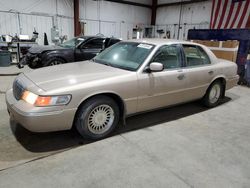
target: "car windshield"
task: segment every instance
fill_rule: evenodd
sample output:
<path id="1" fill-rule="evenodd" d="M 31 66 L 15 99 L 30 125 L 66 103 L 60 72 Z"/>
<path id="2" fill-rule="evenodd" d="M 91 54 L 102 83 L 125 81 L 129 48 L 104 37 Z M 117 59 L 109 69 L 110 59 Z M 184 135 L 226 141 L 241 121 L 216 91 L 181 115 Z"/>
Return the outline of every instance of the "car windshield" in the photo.
<path id="1" fill-rule="evenodd" d="M 71 39 L 67 41 L 66 41 L 63 43 L 58 46 L 61 46 L 67 48 L 74 48 L 85 40 L 86 39 L 82 37 L 78 38 L 76 37 Z"/>
<path id="2" fill-rule="evenodd" d="M 94 58 L 93 61 L 99 63 L 114 67 L 115 67 L 127 70 L 136 71 L 145 60 L 153 49 L 154 45 L 142 43 L 132 42 L 121 42 L 116 44 L 105 50 Z"/>

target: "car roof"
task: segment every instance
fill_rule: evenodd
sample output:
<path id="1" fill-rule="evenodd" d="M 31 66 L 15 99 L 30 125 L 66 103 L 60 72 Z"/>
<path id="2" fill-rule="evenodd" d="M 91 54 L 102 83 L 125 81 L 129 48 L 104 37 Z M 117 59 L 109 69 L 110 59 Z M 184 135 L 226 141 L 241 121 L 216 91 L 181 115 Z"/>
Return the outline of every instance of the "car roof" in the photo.
<path id="1" fill-rule="evenodd" d="M 82 38 L 86 39 L 95 38 L 104 38 L 102 39 L 108 38 L 120 40 L 120 39 L 114 37 L 110 37 L 95 35 L 88 35 L 84 36 L 79 36 L 76 38 Z"/>
<path id="2" fill-rule="evenodd" d="M 133 39 L 125 41 L 127 42 L 132 42 L 145 43 L 152 44 L 158 46 L 160 46 L 166 44 L 170 45 L 171 44 L 197 44 L 192 42 L 186 41 L 173 39 L 169 39 L 155 38 L 144 38 L 142 39 Z"/>

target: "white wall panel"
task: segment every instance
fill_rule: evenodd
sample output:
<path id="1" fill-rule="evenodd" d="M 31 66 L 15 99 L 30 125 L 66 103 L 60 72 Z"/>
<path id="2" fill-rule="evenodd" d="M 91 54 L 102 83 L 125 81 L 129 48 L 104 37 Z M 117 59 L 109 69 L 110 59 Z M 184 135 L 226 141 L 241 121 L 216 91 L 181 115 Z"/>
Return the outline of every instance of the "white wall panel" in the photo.
<path id="1" fill-rule="evenodd" d="M 151 11 L 149 8 L 134 6 L 130 5 L 126 5 L 117 3 L 113 3 L 105 1 L 102 1 L 100 4 L 100 16 L 102 20 L 117 21 L 124 21 L 132 23 L 141 23 L 148 24 L 150 21 L 151 15 Z"/>
<path id="2" fill-rule="evenodd" d="M 48 38 L 48 40 L 51 44 L 51 33 L 50 31 L 52 27 L 52 17 L 39 16 L 35 15 L 20 14 L 21 30 L 23 34 L 27 34 L 31 37 L 35 28 L 36 30 L 39 34 L 38 42 L 39 44 L 43 44 L 44 38 L 44 33 L 46 33 Z"/>
<path id="3" fill-rule="evenodd" d="M 18 31 L 18 25 L 17 14 L 13 13 L 0 12 L 0 34 L 8 34 L 14 36 Z"/>
<path id="4" fill-rule="evenodd" d="M 43 33 L 46 32 L 50 43 L 50 30 L 53 25 L 52 17 L 56 16 L 55 23 L 58 27 L 60 35 L 66 35 L 70 38 L 73 37 L 74 32 L 73 17 L 73 0 L 0 0 L 0 11 L 12 11 L 20 13 L 20 25 L 16 13 L 0 13 L 0 34 L 10 34 L 14 35 L 16 33 L 29 34 L 31 38 L 34 26 L 39 34 L 39 43 L 43 42 Z M 139 25 L 140 26 L 149 25 L 151 16 L 151 10 L 148 8 L 104 1 L 80 0 L 80 19 L 86 21 L 85 30 L 85 34 L 94 35 L 100 32 L 105 35 L 109 36 L 113 36 L 126 39 L 132 37 L 132 28 Z M 130 0 L 128 1 L 151 5 L 152 0 Z"/>
<path id="5" fill-rule="evenodd" d="M 180 22 L 181 30 L 180 28 L 179 38 L 182 39 L 186 39 L 188 30 L 193 28 L 202 29 L 209 28 L 210 17 L 212 5 L 211 1 L 206 1 L 208 2 L 204 2 L 188 4 L 182 6 L 182 10 Z M 177 24 L 179 23 L 180 5 L 175 5 L 177 6 L 172 6 L 160 7 L 157 11 L 156 24 L 159 28 L 163 27 L 165 32 L 168 30 L 171 32 L 171 38 L 177 38 Z"/>
<path id="6" fill-rule="evenodd" d="M 72 38 L 74 34 L 73 15 L 73 0 L 13 0 L 0 0 L 0 34 L 10 34 L 14 35 L 15 33 L 28 34 L 31 38 L 34 27 L 36 28 L 37 32 L 39 32 L 39 37 L 38 42 L 43 44 L 43 35 L 46 31 L 48 38 L 49 42 L 51 42 L 51 29 L 53 25 L 52 17 L 58 15 L 55 23 L 58 27 L 60 35 L 66 35 L 70 38 Z M 20 25 L 18 21 L 17 13 L 13 13 L 13 12 L 18 12 L 20 16 Z M 9 13 L 6 11 L 11 11 L 12 13 Z"/>
<path id="7" fill-rule="evenodd" d="M 151 10 L 148 8 L 122 4 L 105 1 L 81 0 L 80 1 L 80 16 L 81 20 L 85 20 L 87 22 L 85 26 L 85 33 L 90 35 L 94 35 L 99 32 L 103 34 L 108 36 L 112 35 L 120 38 L 127 39 L 132 36 L 132 29 L 137 25 L 149 25 L 151 17 Z M 136 1 L 139 3 L 151 4 L 151 0 L 149 1 Z M 101 23 L 100 30 L 99 29 L 99 22 Z"/>
<path id="8" fill-rule="evenodd" d="M 73 18 L 74 14 L 73 0 L 57 0 L 57 6 L 58 6 L 57 10 L 59 15 L 68 16 Z"/>
<path id="9" fill-rule="evenodd" d="M 49 13 L 47 14 L 53 13 L 55 12 L 56 6 L 55 0 L 1 0 L 0 3 L 0 10 L 6 10 L 4 11 L 14 10 L 19 12 L 23 12 L 27 13 L 36 12 Z"/>
<path id="10" fill-rule="evenodd" d="M 210 21 L 211 8 L 212 4 L 209 0 L 208 2 L 196 3 L 191 4 L 183 5 L 182 10 L 181 22 L 191 24 L 195 23 L 208 22 Z M 159 24 L 166 24 L 164 23 L 171 24 L 178 23 L 179 20 L 180 6 L 168 6 L 166 7 L 162 7 L 158 8 L 157 12 L 157 16 L 156 23 Z"/>
<path id="11" fill-rule="evenodd" d="M 68 40 L 69 39 L 74 37 L 74 22 L 73 18 L 69 18 L 59 17 L 57 18 L 58 20 L 58 27 L 60 35 L 67 35 Z"/>
<path id="12" fill-rule="evenodd" d="M 130 23 L 121 23 L 121 27 L 120 27 L 121 29 L 120 30 L 121 34 L 120 35 L 123 40 L 132 39 L 132 35 L 134 24 Z"/>
<path id="13" fill-rule="evenodd" d="M 80 18 L 82 19 L 86 19 L 97 20 L 99 19 L 98 16 L 98 3 L 99 3 L 98 1 L 88 0 L 80 0 Z M 84 5 L 81 5 L 82 4 Z"/>
<path id="14" fill-rule="evenodd" d="M 116 31 L 117 29 L 116 24 L 118 23 L 114 22 L 101 22 L 101 28 L 100 33 L 101 33 L 106 36 L 111 37 L 117 37 L 117 31 Z"/>
<path id="15" fill-rule="evenodd" d="M 91 20 L 82 20 L 86 23 L 85 26 L 85 31 L 84 31 L 85 33 L 83 34 L 88 35 L 94 35 L 98 34 L 100 30 L 99 29 L 99 21 Z"/>

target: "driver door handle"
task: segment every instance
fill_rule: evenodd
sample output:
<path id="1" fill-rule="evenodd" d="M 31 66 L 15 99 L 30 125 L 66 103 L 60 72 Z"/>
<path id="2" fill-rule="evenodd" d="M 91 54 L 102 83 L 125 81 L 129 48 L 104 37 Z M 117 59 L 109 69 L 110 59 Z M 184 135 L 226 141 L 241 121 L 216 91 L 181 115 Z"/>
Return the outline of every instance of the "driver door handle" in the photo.
<path id="1" fill-rule="evenodd" d="M 186 77 L 185 76 L 184 74 L 180 74 L 177 78 L 180 80 L 182 80 Z"/>
<path id="2" fill-rule="evenodd" d="M 207 73 L 210 75 L 211 75 L 215 72 L 212 70 Z"/>

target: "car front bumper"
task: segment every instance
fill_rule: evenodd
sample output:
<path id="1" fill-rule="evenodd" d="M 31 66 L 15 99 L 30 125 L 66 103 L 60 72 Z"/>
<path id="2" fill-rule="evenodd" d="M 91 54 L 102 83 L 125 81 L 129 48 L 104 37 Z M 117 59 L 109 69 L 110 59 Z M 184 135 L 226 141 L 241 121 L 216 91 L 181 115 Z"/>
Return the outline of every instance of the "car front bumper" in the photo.
<path id="1" fill-rule="evenodd" d="M 74 119 L 75 114 L 77 109 L 64 109 L 60 106 L 54 107 L 35 107 L 29 104 L 22 100 L 17 101 L 15 98 L 11 88 L 11 90 L 7 91 L 6 94 L 6 102 L 8 111 L 12 117 L 16 122 L 21 124 L 24 127 L 29 130 L 33 132 L 50 132 L 55 131 L 66 130 L 71 129 Z"/>

